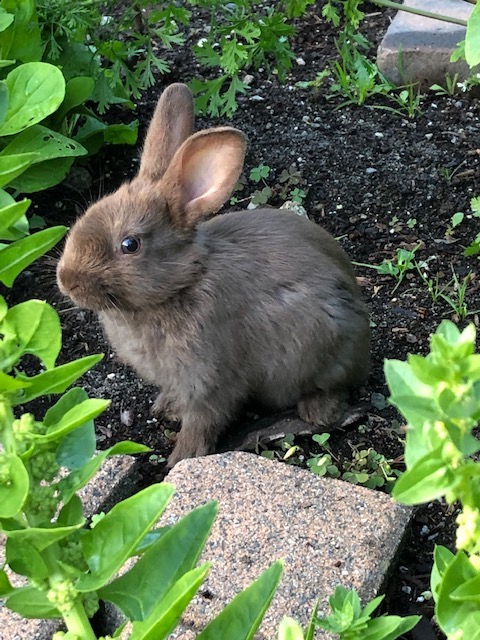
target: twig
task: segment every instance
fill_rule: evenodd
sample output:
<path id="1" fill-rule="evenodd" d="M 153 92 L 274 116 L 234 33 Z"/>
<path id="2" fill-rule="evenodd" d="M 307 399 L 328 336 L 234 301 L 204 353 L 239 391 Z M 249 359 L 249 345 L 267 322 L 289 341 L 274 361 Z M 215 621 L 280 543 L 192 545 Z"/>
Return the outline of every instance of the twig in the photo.
<path id="1" fill-rule="evenodd" d="M 460 25 L 466 27 L 468 22 L 459 18 L 451 17 L 415 8 L 405 5 L 398 4 L 398 3 L 391 0 L 371 0 L 374 4 L 407 12 L 429 18 L 435 19 L 446 22 Z"/>

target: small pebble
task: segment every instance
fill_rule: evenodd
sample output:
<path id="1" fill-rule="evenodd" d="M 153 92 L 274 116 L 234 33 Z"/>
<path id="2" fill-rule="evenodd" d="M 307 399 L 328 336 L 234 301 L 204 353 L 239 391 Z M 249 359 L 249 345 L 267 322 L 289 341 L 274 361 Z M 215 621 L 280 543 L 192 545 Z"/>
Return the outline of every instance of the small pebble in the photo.
<path id="1" fill-rule="evenodd" d="M 117 375 L 113 372 L 108 374 L 107 375 L 106 377 L 111 380 L 115 378 L 116 376 Z"/>
<path id="2" fill-rule="evenodd" d="M 367 175 L 369 175 L 377 172 L 377 169 L 376 169 L 372 167 L 368 167 L 365 171 Z"/>
<path id="3" fill-rule="evenodd" d="M 134 421 L 133 416 L 133 412 L 130 410 L 122 410 L 120 414 L 120 419 L 122 423 L 123 424 L 128 427 L 132 426 L 132 425 Z"/>
<path id="4" fill-rule="evenodd" d="M 402 592 L 406 593 L 406 594 L 410 595 L 412 591 L 412 588 L 410 586 L 406 585 L 402 586 Z"/>
<path id="5" fill-rule="evenodd" d="M 300 57 L 296 59 L 296 63 L 300 66 L 305 66 L 305 60 L 302 58 Z"/>
<path id="6" fill-rule="evenodd" d="M 384 134 L 380 132 L 375 132 L 374 136 L 378 138 L 383 138 L 384 136 Z"/>

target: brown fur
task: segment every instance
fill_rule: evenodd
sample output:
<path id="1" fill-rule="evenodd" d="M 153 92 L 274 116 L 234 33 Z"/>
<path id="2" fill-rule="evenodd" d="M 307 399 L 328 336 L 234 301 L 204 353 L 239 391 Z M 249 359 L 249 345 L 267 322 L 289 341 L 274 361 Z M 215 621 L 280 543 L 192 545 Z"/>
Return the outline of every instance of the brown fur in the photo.
<path id="1" fill-rule="evenodd" d="M 121 358 L 161 389 L 154 408 L 167 410 L 181 417 L 182 429 L 168 463 L 211 452 L 221 431 L 225 429 L 249 398 L 279 410 L 297 404 L 302 417 L 326 427 L 338 416 L 345 389 L 364 380 L 368 372 L 370 330 L 368 316 L 360 295 L 351 264 L 339 244 L 324 229 L 292 213 L 272 210 L 243 211 L 218 216 L 204 223 L 202 217 L 217 210 L 230 194 L 240 174 L 245 150 L 243 134 L 225 126 L 190 135 L 193 110 L 191 95 L 184 85 L 171 85 L 161 97 L 147 135 L 139 176 L 92 206 L 71 230 L 57 273 L 60 290 L 81 306 L 97 311 L 109 338 Z M 121 253 L 122 239 L 134 235 L 142 240 L 142 249 L 134 255 Z"/>

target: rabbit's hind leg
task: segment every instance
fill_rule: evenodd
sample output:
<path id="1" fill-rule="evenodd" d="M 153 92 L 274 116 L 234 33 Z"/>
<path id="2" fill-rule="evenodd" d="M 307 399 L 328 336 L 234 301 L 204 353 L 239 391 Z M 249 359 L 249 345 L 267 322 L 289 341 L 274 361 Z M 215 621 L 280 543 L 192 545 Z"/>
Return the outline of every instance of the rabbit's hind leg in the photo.
<path id="1" fill-rule="evenodd" d="M 334 390 L 324 391 L 319 389 L 313 393 L 305 395 L 299 401 L 297 407 L 298 414 L 303 421 L 313 424 L 326 430 L 333 428 L 338 425 L 345 413 L 347 406 L 345 400 L 346 392 Z"/>

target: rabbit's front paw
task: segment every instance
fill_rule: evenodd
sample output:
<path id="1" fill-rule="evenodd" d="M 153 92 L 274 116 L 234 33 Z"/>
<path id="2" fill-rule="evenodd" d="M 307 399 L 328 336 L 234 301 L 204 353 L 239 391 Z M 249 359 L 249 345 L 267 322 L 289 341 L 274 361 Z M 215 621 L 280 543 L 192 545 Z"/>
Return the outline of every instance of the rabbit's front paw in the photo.
<path id="1" fill-rule="evenodd" d="M 151 411 L 154 415 L 162 415 L 166 420 L 177 422 L 181 420 L 177 412 L 175 411 L 172 400 L 167 395 L 160 391 L 152 406 Z"/>

